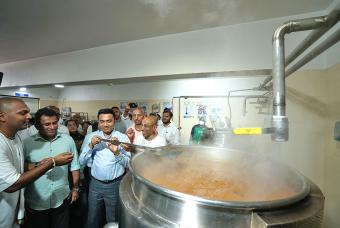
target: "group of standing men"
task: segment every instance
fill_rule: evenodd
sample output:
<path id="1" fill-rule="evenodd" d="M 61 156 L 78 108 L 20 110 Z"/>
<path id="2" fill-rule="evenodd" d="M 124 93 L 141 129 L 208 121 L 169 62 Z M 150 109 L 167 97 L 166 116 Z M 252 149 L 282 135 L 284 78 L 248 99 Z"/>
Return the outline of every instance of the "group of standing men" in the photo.
<path id="1" fill-rule="evenodd" d="M 64 145 L 61 151 L 55 151 L 52 145 L 52 141 L 50 141 L 50 150 L 44 151 L 44 153 L 49 153 L 48 157 L 39 160 L 37 151 L 42 149 L 40 146 L 42 141 L 49 140 L 53 132 L 53 128 L 57 129 L 57 122 L 52 121 L 49 116 L 43 115 L 40 122 L 36 124 L 39 134 L 41 138 L 37 139 L 35 148 L 30 156 L 33 162 L 27 163 L 25 161 L 26 154 L 23 148 L 23 144 L 17 132 L 26 129 L 31 118 L 30 110 L 22 100 L 14 98 L 1 98 L 0 101 L 0 212 L 0 228 L 19 227 L 20 222 L 24 219 L 24 200 L 25 198 L 23 188 L 31 184 L 30 195 L 32 198 L 27 197 L 28 201 L 33 200 L 35 204 L 28 213 L 34 213 L 40 209 L 45 207 L 44 203 L 49 203 L 59 207 L 64 203 L 59 200 L 65 194 L 70 194 L 70 191 L 64 188 L 64 179 L 62 170 L 67 169 L 70 162 L 76 161 L 77 153 L 74 153 L 68 145 Z M 54 189 L 49 186 L 38 187 L 43 181 L 50 182 L 53 178 L 60 181 L 60 185 L 56 185 Z M 54 191 L 54 197 L 47 200 L 40 197 L 34 198 L 35 196 L 39 196 L 40 191 Z M 60 222 L 68 222 L 63 213 L 55 210 L 48 212 L 52 213 L 56 212 L 54 218 L 60 220 Z M 30 220 L 32 223 L 27 225 L 34 227 L 33 222 L 43 224 L 44 222 L 49 223 L 52 221 L 46 221 L 47 217 L 42 215 L 38 221 Z M 72 200 L 76 200 L 74 196 L 72 194 Z M 42 176 L 46 177 L 41 180 Z"/>
<path id="2" fill-rule="evenodd" d="M 69 204 L 75 202 L 79 197 L 79 186 L 80 166 L 90 167 L 90 181 L 88 197 L 88 210 L 87 227 L 101 227 L 107 222 L 113 222 L 117 220 L 117 206 L 119 185 L 131 158 L 131 154 L 128 147 L 122 143 L 132 143 L 152 147 L 164 146 L 168 144 L 179 144 L 179 132 L 171 121 L 172 114 L 170 110 L 164 110 L 162 123 L 158 125 L 158 118 L 154 116 L 146 116 L 141 108 L 136 108 L 132 114 L 133 123 L 127 128 L 127 119 L 114 107 L 110 109 L 101 109 L 98 113 L 98 130 L 86 135 L 81 148 L 79 158 L 76 145 L 69 135 L 62 133 L 58 129 L 59 114 L 55 111 L 48 107 L 38 110 L 35 116 L 35 127 L 38 132 L 26 138 L 23 143 L 17 133 L 26 128 L 31 117 L 29 109 L 22 100 L 15 98 L 0 98 L 0 228 L 17 227 L 24 217 L 24 200 L 26 200 L 27 227 L 69 227 Z M 102 139 L 118 140 L 121 144 L 117 146 Z M 25 194 L 22 188 L 26 187 Z"/>

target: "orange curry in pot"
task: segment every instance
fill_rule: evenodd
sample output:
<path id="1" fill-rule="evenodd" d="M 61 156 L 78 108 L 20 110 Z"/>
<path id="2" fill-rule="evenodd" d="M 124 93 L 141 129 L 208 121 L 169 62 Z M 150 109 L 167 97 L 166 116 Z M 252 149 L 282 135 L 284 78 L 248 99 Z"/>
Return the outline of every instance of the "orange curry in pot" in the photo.
<path id="1" fill-rule="evenodd" d="M 235 162 L 225 161 L 219 161 L 209 162 L 204 159 L 183 157 L 180 156 L 176 158 L 152 163 L 140 170 L 141 176 L 154 183 L 162 187 L 179 192 L 212 200 L 229 201 L 269 201 L 283 199 L 293 196 L 296 191 L 283 179 L 274 179 L 266 169 L 255 170 L 253 167 L 243 167 Z"/>

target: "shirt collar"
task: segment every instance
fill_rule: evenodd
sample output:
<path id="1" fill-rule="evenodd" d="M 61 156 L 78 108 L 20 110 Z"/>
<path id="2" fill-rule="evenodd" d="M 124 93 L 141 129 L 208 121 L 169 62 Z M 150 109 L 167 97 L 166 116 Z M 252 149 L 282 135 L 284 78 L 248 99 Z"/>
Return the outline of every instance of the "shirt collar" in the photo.
<path id="1" fill-rule="evenodd" d="M 40 135 L 39 132 L 33 136 L 35 141 L 41 140 L 44 141 L 48 141 L 50 140 L 47 140 Z M 55 141 L 57 139 L 61 137 L 61 133 L 57 131 L 57 133 L 55 137 L 55 139 L 54 137 L 51 141 Z"/>
<path id="2" fill-rule="evenodd" d="M 103 137 L 106 137 L 103 131 L 99 130 L 97 131 L 99 131 L 99 135 Z M 113 129 L 110 135 L 110 137 L 113 137 L 111 136 L 115 134 L 115 129 Z"/>
<path id="3" fill-rule="evenodd" d="M 162 121 L 162 124 L 161 125 L 166 128 L 169 127 L 171 127 L 173 123 L 171 120 L 170 122 L 166 127 Z"/>

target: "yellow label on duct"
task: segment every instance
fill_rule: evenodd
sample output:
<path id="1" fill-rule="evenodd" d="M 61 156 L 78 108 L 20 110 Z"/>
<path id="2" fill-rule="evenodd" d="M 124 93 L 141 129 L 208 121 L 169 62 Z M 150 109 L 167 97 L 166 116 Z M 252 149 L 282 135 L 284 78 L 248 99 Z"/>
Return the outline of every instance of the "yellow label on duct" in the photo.
<path id="1" fill-rule="evenodd" d="M 262 134 L 262 128 L 258 128 L 259 127 L 255 128 L 234 128 L 233 132 L 235 133 L 233 134 L 240 135 L 257 135 Z"/>

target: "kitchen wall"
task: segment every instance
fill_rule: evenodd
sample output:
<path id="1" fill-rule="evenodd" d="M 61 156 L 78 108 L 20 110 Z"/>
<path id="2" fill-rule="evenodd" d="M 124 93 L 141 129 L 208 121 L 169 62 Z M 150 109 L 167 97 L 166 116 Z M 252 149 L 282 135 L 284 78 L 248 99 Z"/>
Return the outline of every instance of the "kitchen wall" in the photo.
<path id="1" fill-rule="evenodd" d="M 183 95 L 188 96 L 226 96 L 229 90 L 233 90 L 243 88 L 252 88 L 258 86 L 263 80 L 265 76 L 256 76 L 251 78 L 244 76 L 239 76 L 235 78 L 212 78 L 190 79 L 174 80 L 150 82 L 112 85 L 102 85 L 80 86 L 65 87 L 59 94 L 59 107 L 72 107 L 72 111 L 79 112 L 89 112 L 89 119 L 95 119 L 98 109 L 104 107 L 112 107 L 114 104 L 119 106 L 120 102 L 137 102 L 146 103 L 149 109 L 146 111 L 151 112 L 151 108 L 152 104 L 160 104 L 162 110 L 162 104 L 165 102 L 172 102 L 172 98 Z M 247 94 L 254 94 L 254 92 L 248 93 Z"/>
<path id="2" fill-rule="evenodd" d="M 340 206 L 340 162 L 340 142 L 333 139 L 334 135 L 334 128 L 335 122 L 340 121 L 340 94 L 339 90 L 340 86 L 340 65 L 338 64 L 337 66 L 330 68 L 327 72 L 327 108 L 329 111 L 329 115 L 326 128 L 326 144 L 327 146 L 325 152 L 325 175 L 324 173 L 326 200 L 326 227 L 340 227 L 340 220 L 339 216 Z"/>
<path id="3" fill-rule="evenodd" d="M 340 161 L 340 144 L 333 139 L 334 125 L 336 121 L 339 121 L 340 113 L 340 93 L 338 89 L 340 85 L 340 63 L 326 70 L 318 70 L 298 72 L 287 79 L 287 111 L 290 122 L 290 140 L 280 146 L 277 154 L 277 158 L 296 168 L 305 175 L 316 183 L 323 191 L 326 197 L 325 212 L 325 227 L 340 227 L 340 219 L 338 215 L 340 208 L 340 195 L 338 190 L 340 186 L 340 171 L 339 167 Z"/>

